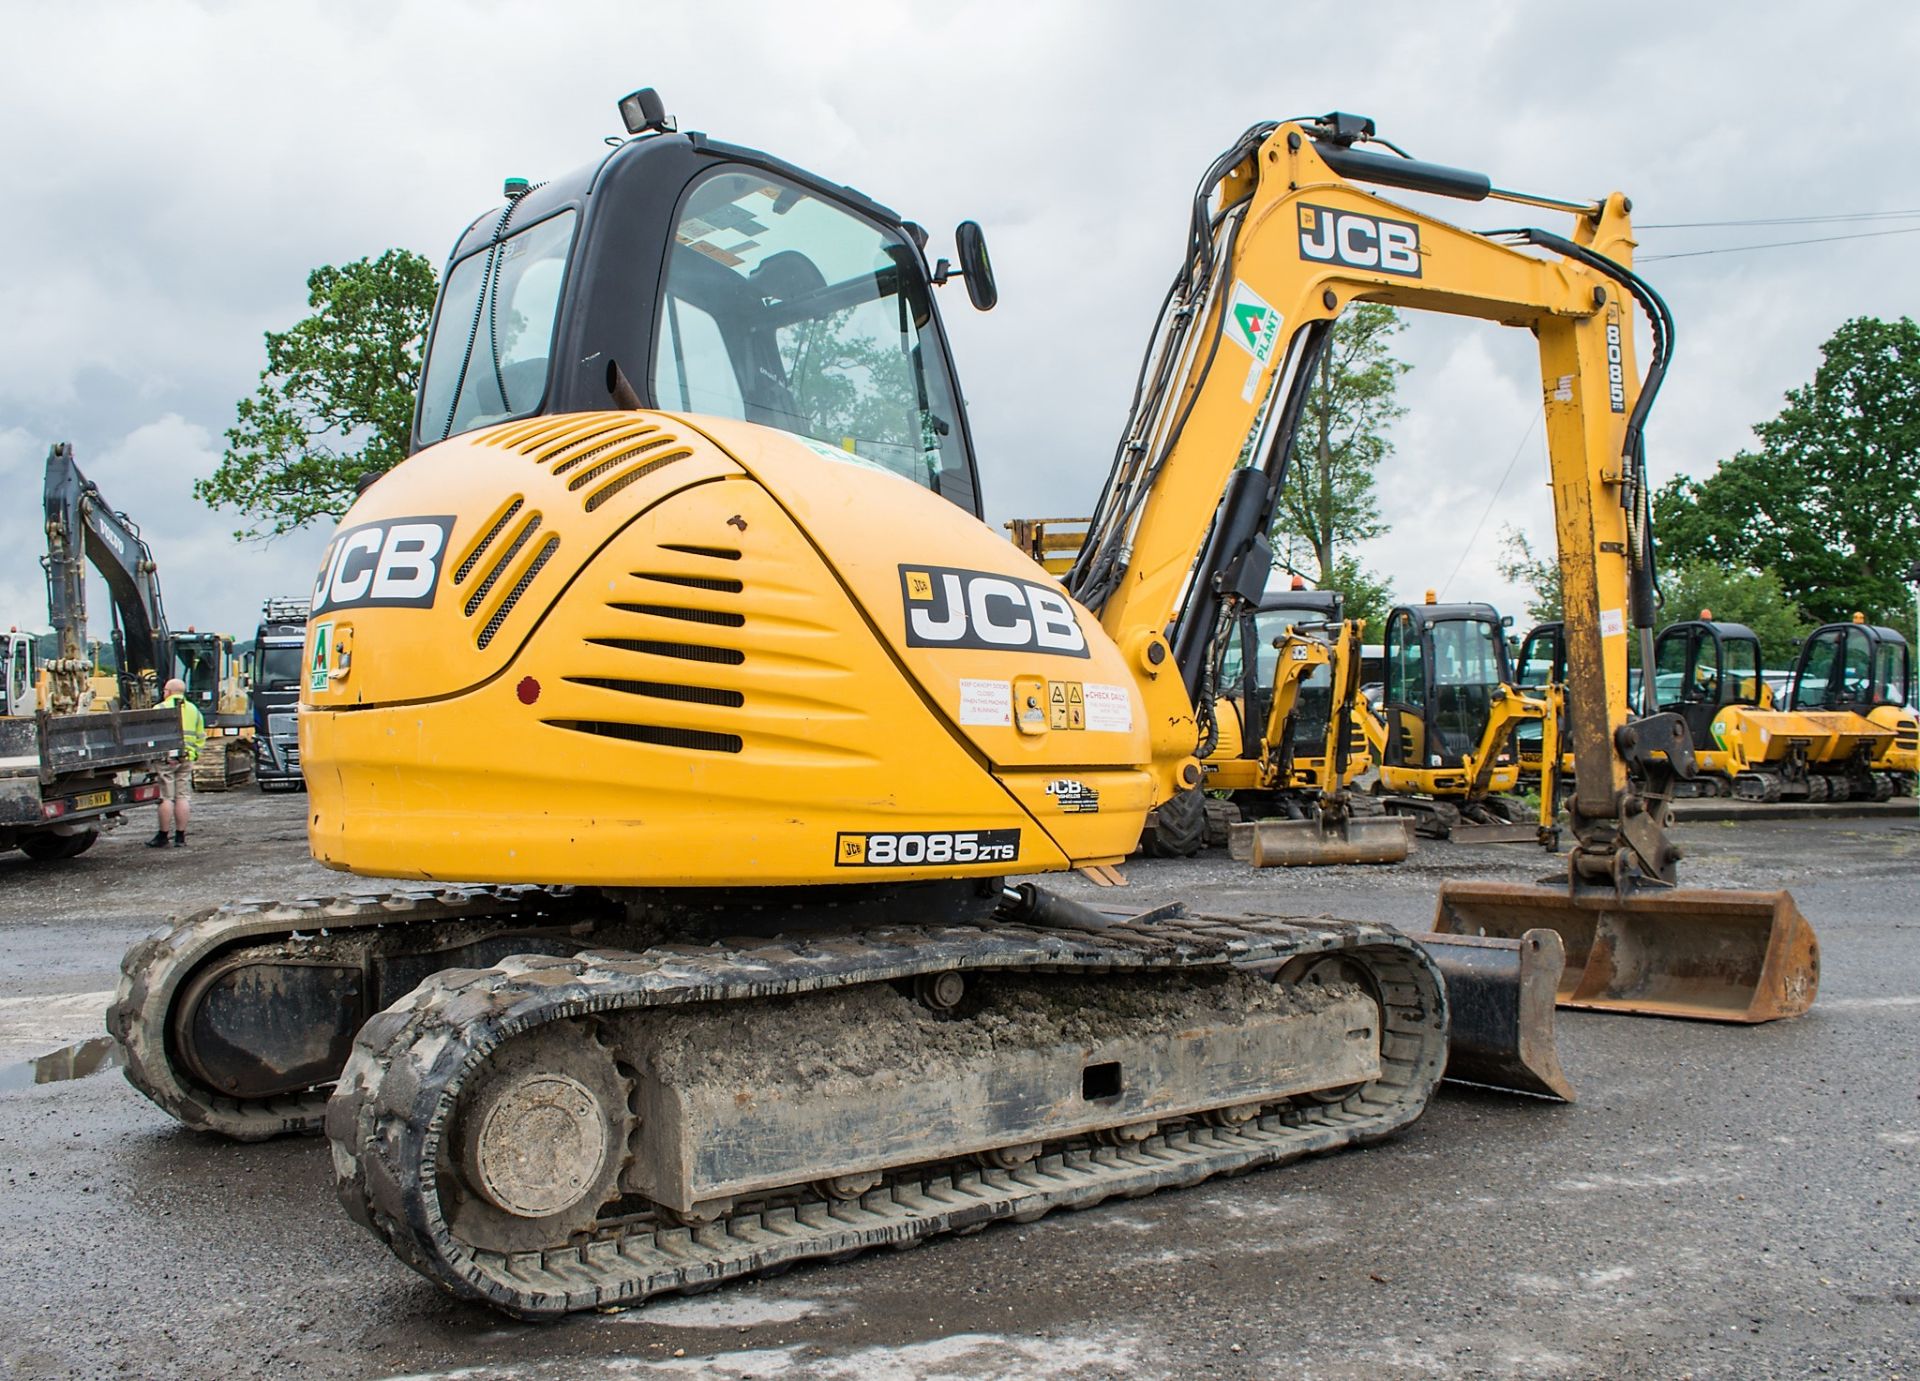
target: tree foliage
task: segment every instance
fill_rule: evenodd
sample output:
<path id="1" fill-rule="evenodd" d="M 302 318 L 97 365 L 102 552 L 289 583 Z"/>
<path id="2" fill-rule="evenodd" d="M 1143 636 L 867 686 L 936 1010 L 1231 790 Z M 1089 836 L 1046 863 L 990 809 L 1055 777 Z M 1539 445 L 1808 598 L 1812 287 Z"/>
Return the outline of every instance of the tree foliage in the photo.
<path id="1" fill-rule="evenodd" d="M 1364 619 L 1366 623 L 1366 641 L 1379 642 L 1384 637 L 1385 620 L 1392 603 L 1390 589 L 1387 583 L 1362 565 L 1355 556 L 1348 554 L 1337 559 L 1333 570 L 1321 588 L 1337 591 L 1343 595 L 1344 616 L 1349 619 Z"/>
<path id="2" fill-rule="evenodd" d="M 1703 610 L 1710 610 L 1714 620 L 1748 625 L 1758 637 L 1768 667 L 1790 667 L 1801 643 L 1813 627 L 1772 570 L 1753 572 L 1694 561 L 1669 574 L 1664 581 L 1664 623 L 1701 618 Z"/>
<path id="3" fill-rule="evenodd" d="M 396 248 L 374 258 L 314 269 L 307 281 L 312 314 L 284 332 L 266 332 L 267 363 L 255 394 L 238 402 L 236 425 L 226 433 L 228 445 L 213 475 L 195 483 L 195 495 L 210 507 L 238 509 L 248 523 L 236 536 L 271 536 L 293 531 L 318 518 L 338 518 L 351 503 L 362 475 L 387 470 L 405 457 L 422 364 L 422 350 L 435 295 L 435 272 L 428 259 Z"/>
<path id="4" fill-rule="evenodd" d="M 796 323 L 777 333 L 780 354 L 798 416 L 794 421 L 807 433 L 830 444 L 849 445 L 858 455 L 925 484 L 930 466 L 937 466 L 941 450 L 931 411 L 908 406 L 917 389 L 910 358 L 900 346 L 897 326 L 891 338 L 875 334 L 878 303 Z"/>
<path id="5" fill-rule="evenodd" d="M 1374 491 L 1376 468 L 1393 450 L 1385 428 L 1405 411 L 1396 401 L 1397 382 L 1409 367 L 1391 354 L 1391 338 L 1404 324 L 1391 306 L 1361 302 L 1337 319 L 1305 405 L 1290 460 L 1289 479 L 1273 524 L 1275 546 L 1290 567 L 1298 555 L 1312 557 L 1320 587 L 1335 588 L 1343 549 L 1386 532 Z"/>
<path id="6" fill-rule="evenodd" d="M 1502 577 L 1512 583 L 1528 587 L 1532 595 L 1526 606 L 1526 612 L 1535 623 L 1558 621 L 1563 617 L 1562 575 L 1557 558 L 1537 556 L 1526 533 L 1510 526 L 1503 528 L 1501 542 L 1502 554 L 1497 560 L 1497 568 Z"/>
<path id="7" fill-rule="evenodd" d="M 1655 494 L 1655 520 L 1664 564 L 1674 568 L 1701 562 L 1731 571 L 1775 572 L 1786 596 L 1817 621 L 1840 621 L 1857 609 L 1883 621 L 1909 607 L 1904 575 L 1920 553 L 1920 329 L 1910 317 L 1891 322 L 1865 316 L 1844 322 L 1826 342 L 1812 383 L 1790 390 L 1779 415 L 1754 427 L 1759 446 L 1729 458 L 1705 479 L 1677 478 Z"/>

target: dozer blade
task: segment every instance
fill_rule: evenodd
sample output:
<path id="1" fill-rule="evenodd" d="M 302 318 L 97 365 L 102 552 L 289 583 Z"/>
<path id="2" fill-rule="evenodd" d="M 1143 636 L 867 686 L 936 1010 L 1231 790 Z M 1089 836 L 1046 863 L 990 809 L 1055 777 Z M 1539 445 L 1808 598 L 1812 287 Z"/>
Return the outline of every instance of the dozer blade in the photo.
<path id="1" fill-rule="evenodd" d="M 1574 1089 L 1559 1065 L 1554 1028 L 1555 997 L 1566 960 L 1560 935 L 1551 929 L 1533 929 L 1516 939 L 1425 933 L 1414 936 L 1437 965 L 1445 981 L 1451 1021 L 1445 1078 L 1573 1102 Z"/>
<path id="2" fill-rule="evenodd" d="M 1400 862 L 1408 856 L 1411 845 L 1411 821 L 1399 816 L 1353 817 L 1329 827 L 1319 818 L 1293 821 L 1272 820 L 1232 825 L 1229 843 L 1230 855 L 1257 868 Z"/>
<path id="3" fill-rule="evenodd" d="M 1518 938 L 1539 927 L 1556 931 L 1564 941 L 1566 965 L 1558 990 L 1559 1005 L 1654 1016 L 1754 1023 L 1801 1015 L 1811 1007 L 1818 989 L 1818 939 L 1788 893 L 1703 889 L 1648 890 L 1622 898 L 1609 893 L 1571 895 L 1555 886 L 1505 883 L 1447 882 L 1441 889 L 1434 929 L 1445 934 Z"/>

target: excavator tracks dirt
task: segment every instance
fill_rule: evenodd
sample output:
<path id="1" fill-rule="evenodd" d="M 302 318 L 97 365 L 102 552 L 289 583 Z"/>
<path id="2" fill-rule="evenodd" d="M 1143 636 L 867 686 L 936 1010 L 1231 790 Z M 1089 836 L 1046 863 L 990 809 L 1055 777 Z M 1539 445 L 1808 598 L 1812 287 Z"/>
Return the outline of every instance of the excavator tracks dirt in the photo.
<path id="1" fill-rule="evenodd" d="M 1380 1139 L 1421 1115 L 1446 1062 L 1447 1006 L 1436 970 L 1413 940 L 1385 926 L 1177 917 L 1090 933 L 1012 924 L 912 927 L 505 960 L 492 969 L 439 972 L 363 1026 L 326 1113 L 340 1195 L 350 1214 L 419 1271 L 451 1292 L 530 1319 L 617 1305 L 880 1246 L 911 1247 L 933 1236 L 1144 1193 Z M 648 1033 L 675 1019 L 704 1024 L 699 1051 L 727 1050 L 712 1038 L 740 1013 L 788 1010 L 886 988 L 940 994 L 958 974 L 963 985 L 1096 983 L 1113 992 L 1138 979 L 1147 985 L 1252 983 L 1245 965 L 1279 966 L 1285 999 L 1307 1013 L 1363 1009 L 1380 1014 L 1366 1053 L 1377 1074 L 1357 1083 L 1067 1137 L 885 1167 L 851 1152 L 845 1170 L 674 1210 L 631 1190 L 654 1129 L 642 1116 Z M 584 1217 L 538 1241 L 494 1210 L 478 1218 L 469 1153 L 510 1106 L 530 1130 L 525 1151 L 481 1167 L 506 1198 L 545 1212 L 545 1184 L 525 1164 L 559 1154 L 602 1123 L 590 1084 L 613 1114 L 607 1156 L 590 1146 L 571 1182 L 591 1181 Z M 525 1081 L 485 1104 L 518 1060 Z M 862 1029 L 844 1049 L 871 1050 L 880 1033 Z M 891 1064 L 850 1084 L 893 1077 Z M 548 1054 L 574 1073 L 541 1064 Z"/>
<path id="2" fill-rule="evenodd" d="M 516 949 L 579 948 L 606 907 L 594 897 L 564 888 L 466 886 L 404 889 L 383 893 L 281 902 L 239 901 L 186 916 L 137 943 L 127 952 L 106 1024 L 126 1055 L 125 1075 L 136 1088 L 187 1126 L 246 1141 L 319 1130 L 330 1085 L 363 1009 L 368 1014 L 412 986 L 422 958 L 434 966 L 471 958 L 471 945 L 486 946 L 485 962 Z M 182 1040 L 195 996 L 204 994 L 216 968 L 233 975 L 256 953 L 282 963 L 358 972 L 334 994 L 346 1014 L 335 1021 L 332 1045 L 339 1055 L 307 1085 L 252 1098 L 196 1076 L 192 1059 L 183 1059 Z"/>

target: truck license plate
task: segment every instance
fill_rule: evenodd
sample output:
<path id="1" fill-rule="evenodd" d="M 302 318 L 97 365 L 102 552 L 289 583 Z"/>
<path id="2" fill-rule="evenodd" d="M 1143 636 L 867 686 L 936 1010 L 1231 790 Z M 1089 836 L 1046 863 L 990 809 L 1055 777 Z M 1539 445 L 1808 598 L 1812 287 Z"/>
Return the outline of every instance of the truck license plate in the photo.
<path id="1" fill-rule="evenodd" d="M 74 798 L 73 809 L 79 810 L 111 805 L 113 798 L 111 790 L 85 794 Z"/>

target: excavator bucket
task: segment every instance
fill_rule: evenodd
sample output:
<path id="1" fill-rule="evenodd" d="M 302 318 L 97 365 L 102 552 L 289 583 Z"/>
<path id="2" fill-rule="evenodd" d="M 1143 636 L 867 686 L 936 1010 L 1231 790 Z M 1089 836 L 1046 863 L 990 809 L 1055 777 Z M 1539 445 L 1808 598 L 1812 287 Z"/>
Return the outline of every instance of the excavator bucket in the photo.
<path id="1" fill-rule="evenodd" d="M 1556 994 L 1566 960 L 1560 935 L 1551 929 L 1533 929 L 1516 939 L 1428 933 L 1413 936 L 1435 961 L 1444 979 L 1451 1014 L 1446 1079 L 1574 1101 L 1574 1089 L 1559 1065 L 1554 1028 Z"/>
<path id="2" fill-rule="evenodd" d="M 1346 864 L 1392 863 L 1404 860 L 1411 851 L 1411 821 L 1399 816 L 1350 817 L 1329 825 L 1319 817 L 1301 820 L 1273 820 L 1234 824 L 1229 831 L 1230 856 L 1258 868 Z"/>
<path id="3" fill-rule="evenodd" d="M 1574 894 L 1549 885 L 1448 881 L 1441 889 L 1434 929 L 1442 934 L 1518 938 L 1541 927 L 1557 932 L 1564 943 L 1566 967 L 1558 988 L 1558 1005 L 1652 1016 L 1754 1023 L 1801 1015 L 1811 1007 L 1817 990 L 1819 959 L 1815 933 L 1787 893 L 1677 888 L 1639 892 L 1623 898 L 1610 893 Z"/>

